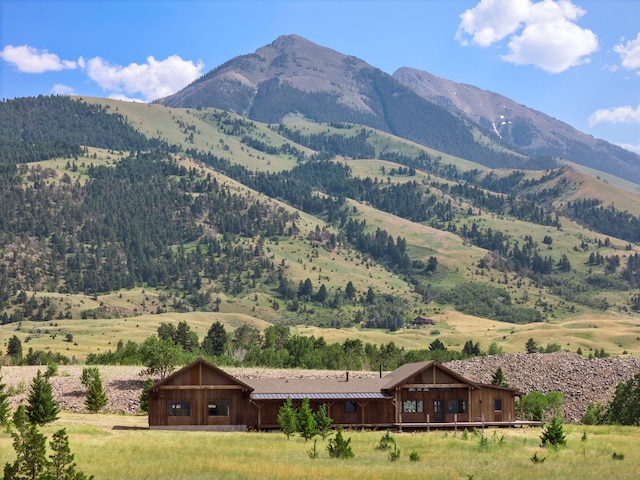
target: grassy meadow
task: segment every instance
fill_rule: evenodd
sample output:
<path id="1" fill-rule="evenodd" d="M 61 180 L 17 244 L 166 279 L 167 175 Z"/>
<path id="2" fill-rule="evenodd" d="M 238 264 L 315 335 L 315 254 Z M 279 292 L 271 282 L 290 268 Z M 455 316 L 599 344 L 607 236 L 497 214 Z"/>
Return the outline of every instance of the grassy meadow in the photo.
<path id="1" fill-rule="evenodd" d="M 317 439 L 318 458 L 312 460 L 308 454 L 314 443 L 295 437 L 289 440 L 281 433 L 242 433 L 151 431 L 146 429 L 146 416 L 90 415 L 64 413 L 58 421 L 43 429 L 48 436 L 63 427 L 69 435 L 70 446 L 80 470 L 101 480 L 126 478 L 131 480 L 151 478 L 180 480 L 210 478 L 223 479 L 299 479 L 303 478 L 396 479 L 416 478 L 465 479 L 598 478 L 637 479 L 640 466 L 640 451 L 635 447 L 640 440 L 640 429 L 631 427 L 590 427 L 575 425 L 564 425 L 567 445 L 556 450 L 539 447 L 541 430 L 536 428 L 512 429 L 488 429 L 483 432 L 439 431 L 412 433 L 392 433 L 400 452 L 400 459 L 392 463 L 388 452 L 375 449 L 384 431 L 345 431 L 344 436 L 351 439 L 351 446 L 355 456 L 351 459 L 330 459 L 326 450 L 326 442 Z M 3 431 L 0 435 L 0 463 L 12 462 L 15 458 L 9 435 Z M 410 461 L 409 456 L 414 451 L 420 456 L 419 461 Z M 545 462 L 535 464 L 531 459 L 534 455 Z M 481 434 L 487 441 L 482 445 Z"/>

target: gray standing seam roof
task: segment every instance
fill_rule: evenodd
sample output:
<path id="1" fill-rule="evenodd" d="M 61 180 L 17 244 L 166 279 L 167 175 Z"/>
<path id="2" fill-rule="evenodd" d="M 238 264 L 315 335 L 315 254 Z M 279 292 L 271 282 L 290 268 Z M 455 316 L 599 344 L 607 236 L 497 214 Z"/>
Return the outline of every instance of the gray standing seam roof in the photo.
<path id="1" fill-rule="evenodd" d="M 360 400 L 387 399 L 394 398 L 381 392 L 341 393 L 319 393 L 253 393 L 249 396 L 254 400 L 285 400 L 290 397 L 293 400 L 300 400 L 308 397 L 311 400 Z"/>

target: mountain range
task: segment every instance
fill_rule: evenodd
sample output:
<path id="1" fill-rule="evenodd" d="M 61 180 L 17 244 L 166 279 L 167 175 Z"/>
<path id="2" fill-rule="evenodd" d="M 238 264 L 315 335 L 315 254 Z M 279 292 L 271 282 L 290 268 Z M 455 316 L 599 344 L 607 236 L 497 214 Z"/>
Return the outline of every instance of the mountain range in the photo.
<path id="1" fill-rule="evenodd" d="M 216 319 L 230 332 L 240 331 L 227 360 L 274 366 L 337 366 L 339 355 L 318 353 L 325 340 L 305 344 L 309 364 L 288 351 L 272 352 L 274 341 L 259 336 L 270 327 L 292 327 L 296 332 L 346 343 L 340 355 L 353 348 L 352 337 L 384 346 L 399 361 L 418 349 L 427 355 L 473 355 L 490 346 L 492 353 L 520 351 L 533 338 L 544 351 L 563 349 L 597 355 L 638 351 L 637 315 L 640 310 L 640 206 L 633 174 L 637 159 L 614 146 L 593 139 L 560 122 L 494 94 L 403 67 L 392 76 L 356 58 L 340 54 L 296 36 L 284 36 L 251 54 L 230 60 L 172 96 L 150 105 L 99 98 L 45 96 L 0 101 L 0 343 L 17 336 L 35 351 L 77 356 L 100 355 L 125 339 L 141 343 L 163 323 L 187 322 L 201 338 Z M 603 154 L 623 178 L 594 170 Z M 136 349 L 118 348 L 119 353 L 133 356 L 105 361 L 134 361 Z M 183 347 L 195 355 L 193 337 L 185 334 Z M 378 364 L 379 350 L 370 349 L 369 363 Z M 29 361 L 56 360 L 31 352 Z"/>
<path id="2" fill-rule="evenodd" d="M 267 123 L 284 122 L 289 116 L 300 116 L 315 122 L 346 121 L 370 126 L 442 151 L 492 167 L 527 168 L 549 168 L 549 158 L 566 160 L 640 183 L 640 156 L 603 140 L 599 140 L 543 113 L 519 104 L 499 94 L 440 78 L 426 72 L 404 67 L 390 75 L 355 57 L 342 54 L 296 35 L 286 35 L 250 54 L 236 57 L 217 67 L 177 93 L 157 101 L 166 106 L 189 108 L 200 107 L 215 107 Z M 535 161 L 535 157 L 546 157 L 543 161 Z"/>

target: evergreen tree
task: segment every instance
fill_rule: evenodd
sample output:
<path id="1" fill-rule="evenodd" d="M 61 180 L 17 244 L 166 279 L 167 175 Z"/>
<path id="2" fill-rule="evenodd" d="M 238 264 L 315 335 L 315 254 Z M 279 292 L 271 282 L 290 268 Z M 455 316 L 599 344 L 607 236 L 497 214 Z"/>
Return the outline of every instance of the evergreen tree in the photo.
<path id="1" fill-rule="evenodd" d="M 499 366 L 496 371 L 494 373 L 492 377 L 491 385 L 504 387 L 508 387 L 508 383 L 507 383 L 502 370 Z"/>
<path id="2" fill-rule="evenodd" d="M 176 329 L 174 339 L 173 339 L 175 344 L 181 346 L 184 351 L 188 352 L 192 352 L 199 345 L 197 333 L 191 330 L 191 328 L 186 321 L 180 321 Z"/>
<path id="3" fill-rule="evenodd" d="M 76 471 L 76 464 L 74 461 L 74 455 L 72 454 L 69 446 L 68 437 L 65 429 L 61 429 L 53 434 L 50 444 L 52 452 L 50 456 L 50 461 L 48 465 L 49 475 L 44 478 L 60 480 L 91 480 L 93 476 L 87 477 L 84 473 Z"/>
<path id="4" fill-rule="evenodd" d="M 346 286 L 345 293 L 345 297 L 350 300 L 354 299 L 356 294 L 356 290 L 352 282 L 353 281 L 349 281 Z"/>
<path id="5" fill-rule="evenodd" d="M 297 415 L 297 432 L 306 440 L 313 438 L 314 436 L 318 434 L 318 429 L 314 415 L 310 407 L 310 399 L 306 396 L 303 400 Z"/>
<path id="6" fill-rule="evenodd" d="M 28 404 L 26 408 L 26 413 L 28 418 L 31 423 L 43 426 L 48 423 L 55 421 L 58 417 L 59 409 L 53 395 L 52 386 L 48 379 L 41 374 L 39 369 L 32 382 L 30 393 L 28 397 Z"/>
<path id="7" fill-rule="evenodd" d="M 85 400 L 85 406 L 90 413 L 98 413 L 107 403 L 107 398 L 103 387 L 98 367 L 85 367 L 82 372 L 81 381 L 82 385 L 87 388 L 87 396 Z"/>
<path id="8" fill-rule="evenodd" d="M 147 378 L 144 383 L 139 399 L 139 404 L 140 411 L 145 412 L 143 413 L 148 413 L 149 403 L 149 394 L 147 390 L 149 388 L 153 385 L 153 381 L 151 378 Z"/>
<path id="9" fill-rule="evenodd" d="M 538 348 L 537 343 L 532 339 L 534 338 L 530 338 L 526 343 L 525 346 L 525 350 L 527 354 L 531 354 L 536 353 L 538 352 Z"/>
<path id="10" fill-rule="evenodd" d="M 2 381 L 1 366 L 0 369 L 0 426 L 5 426 L 9 424 L 9 418 L 10 410 L 8 401 L 9 395 L 5 385 Z"/>
<path id="11" fill-rule="evenodd" d="M 46 458 L 46 437 L 38 431 L 36 424 L 29 419 L 27 410 L 21 404 L 17 409 L 13 416 L 13 421 L 16 431 L 11 433 L 13 440 L 13 445 L 16 455 L 16 461 L 12 464 L 7 463 L 4 468 L 4 480 L 19 480 L 26 479 L 39 480 L 45 477 L 48 462 Z"/>
<path id="12" fill-rule="evenodd" d="M 640 372 L 627 382 L 622 382 L 617 385 L 613 398 L 609 404 L 606 416 L 607 423 L 626 425 L 640 425 Z"/>
<path id="13" fill-rule="evenodd" d="M 292 401 L 289 396 L 280 409 L 277 418 L 278 423 L 281 429 L 288 439 L 298 431 L 297 424 L 297 413 L 293 406 Z"/>
<path id="14" fill-rule="evenodd" d="M 7 355 L 11 357 L 14 364 L 18 364 L 22 359 L 22 343 L 19 338 L 14 334 L 9 340 L 7 346 Z"/>
<path id="15" fill-rule="evenodd" d="M 556 447 L 561 446 L 566 444 L 566 438 L 563 432 L 563 428 L 561 419 L 557 414 L 546 427 L 541 436 L 541 446 L 545 447 L 546 446 Z"/>
<path id="16" fill-rule="evenodd" d="M 430 343 L 429 348 L 430 351 L 443 351 L 447 350 L 446 346 L 444 344 L 440 339 L 436 338 L 433 342 Z"/>
<path id="17" fill-rule="evenodd" d="M 81 472 L 76 471 L 76 465 L 73 461 L 74 457 L 70 450 L 66 431 L 62 429 L 53 434 L 50 444 L 51 449 L 50 460 L 46 459 L 46 437 L 40 433 L 36 424 L 29 421 L 25 407 L 21 404 L 14 414 L 13 419 L 15 431 L 11 433 L 16 459 L 13 464 L 7 463 L 4 468 L 3 480 L 92 480 L 93 476 L 88 477 Z"/>
<path id="18" fill-rule="evenodd" d="M 319 407 L 315 414 L 315 420 L 318 432 L 324 441 L 330 434 L 331 428 L 333 421 L 327 414 L 327 407 L 323 402 Z"/>
<path id="19" fill-rule="evenodd" d="M 202 347 L 208 354 L 216 356 L 224 354 L 227 341 L 227 336 L 223 325 L 218 321 L 211 325 L 203 341 Z"/>
<path id="20" fill-rule="evenodd" d="M 328 453 L 331 458 L 351 458 L 355 456 L 351 448 L 350 444 L 351 438 L 345 440 L 342 434 L 342 427 L 339 427 L 336 435 L 334 439 L 329 440 L 327 447 Z"/>

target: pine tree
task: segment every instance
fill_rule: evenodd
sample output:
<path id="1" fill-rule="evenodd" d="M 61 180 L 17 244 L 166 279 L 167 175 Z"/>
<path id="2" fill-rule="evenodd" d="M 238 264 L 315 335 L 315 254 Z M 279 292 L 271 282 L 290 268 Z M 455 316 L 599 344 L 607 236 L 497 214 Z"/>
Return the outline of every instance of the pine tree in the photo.
<path id="1" fill-rule="evenodd" d="M 315 420 L 318 432 L 324 441 L 330 434 L 331 428 L 333 421 L 328 415 L 326 406 L 323 402 L 319 407 L 315 415 Z"/>
<path id="2" fill-rule="evenodd" d="M 345 440 L 342 434 L 342 427 L 339 427 L 336 435 L 334 439 L 329 440 L 327 447 L 327 450 L 331 458 L 351 458 L 355 456 L 351 448 L 350 444 L 351 438 Z"/>
<path id="3" fill-rule="evenodd" d="M 50 445 L 52 452 L 50 456 L 49 469 L 49 478 L 64 480 L 91 480 L 93 476 L 87 477 L 84 473 L 76 471 L 76 464 L 74 461 L 74 455 L 72 454 L 69 446 L 68 437 L 65 429 L 61 429 L 53 434 L 52 440 L 50 441 Z"/>
<path id="4" fill-rule="evenodd" d="M 28 397 L 28 404 L 26 408 L 26 413 L 28 418 L 31 423 L 43 426 L 48 423 L 55 421 L 58 417 L 59 409 L 53 395 L 52 386 L 48 379 L 41 374 L 39 369 L 32 382 L 30 393 Z"/>
<path id="5" fill-rule="evenodd" d="M 23 405 L 20 405 L 14 414 L 13 421 L 16 431 L 11 434 L 13 438 L 13 446 L 16 453 L 16 461 L 12 464 L 7 463 L 4 468 L 4 480 L 23 479 L 40 479 L 44 477 L 48 464 L 46 457 L 46 437 L 38 431 L 36 424 L 29 419 L 27 411 Z"/>
<path id="6" fill-rule="evenodd" d="M 534 338 L 531 338 L 526 342 L 525 347 L 526 353 L 529 354 L 537 353 L 538 352 L 538 348 L 537 343 L 532 339 Z"/>
<path id="7" fill-rule="evenodd" d="M 149 403 L 149 394 L 147 389 L 153 385 L 153 381 L 150 377 L 143 383 L 143 389 L 139 397 L 140 411 L 148 413 Z"/>
<path id="8" fill-rule="evenodd" d="M 315 418 L 310 407 L 310 399 L 306 396 L 303 400 L 297 415 L 297 430 L 304 439 L 307 440 L 312 438 L 318 434 L 318 430 Z"/>
<path id="9" fill-rule="evenodd" d="M 82 372 L 81 381 L 82 385 L 87 388 L 87 396 L 85 400 L 85 405 L 88 411 L 92 413 L 98 413 L 107 403 L 107 398 L 103 387 L 98 367 L 85 367 Z"/>
<path id="10" fill-rule="evenodd" d="M 502 370 L 499 366 L 496 371 L 494 373 L 492 377 L 491 385 L 504 387 L 508 387 L 508 383 L 507 383 Z"/>
<path id="11" fill-rule="evenodd" d="M 223 325 L 219 322 L 215 322 L 210 327 L 202 343 L 203 348 L 209 355 L 223 355 L 227 342 L 227 336 Z"/>
<path id="12" fill-rule="evenodd" d="M 563 428 L 561 419 L 557 414 L 552 420 L 546 427 L 541 436 L 541 446 L 545 447 L 546 446 L 558 447 L 566 444 L 566 438 L 563 432 Z"/>
<path id="13" fill-rule="evenodd" d="M 6 384 L 2 383 L 1 366 L 0 368 L 0 426 L 5 426 L 9 424 L 9 418 L 10 410 L 8 401 L 9 395 L 6 389 Z"/>
<path id="14" fill-rule="evenodd" d="M 287 440 L 288 439 L 297 432 L 297 413 L 293 406 L 292 401 L 289 396 L 280 409 L 277 418 L 278 423 L 283 432 L 287 436 Z"/>

